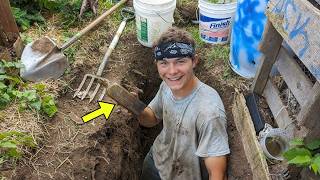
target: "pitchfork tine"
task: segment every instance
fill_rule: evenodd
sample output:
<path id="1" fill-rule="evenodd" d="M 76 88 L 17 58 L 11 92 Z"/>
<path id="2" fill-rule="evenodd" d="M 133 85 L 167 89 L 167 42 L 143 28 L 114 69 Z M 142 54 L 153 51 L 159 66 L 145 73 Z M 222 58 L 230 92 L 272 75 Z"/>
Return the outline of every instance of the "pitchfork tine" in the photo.
<path id="1" fill-rule="evenodd" d="M 105 88 L 104 88 L 99 98 L 99 102 L 100 100 L 101 102 L 104 97 L 107 89 Z"/>
<path id="2" fill-rule="evenodd" d="M 81 83 L 80 84 L 80 85 L 76 91 L 73 96 L 73 98 L 76 97 L 81 90 L 88 76 L 87 74 L 86 74 L 83 79 Z"/>
<path id="3" fill-rule="evenodd" d="M 85 98 L 89 91 L 94 81 L 94 78 L 91 78 L 90 83 L 89 82 L 88 86 L 82 96 L 81 99 L 82 100 Z"/>
<path id="4" fill-rule="evenodd" d="M 100 83 L 98 83 L 95 89 L 91 95 L 90 96 L 89 103 L 93 100 L 100 87 Z"/>

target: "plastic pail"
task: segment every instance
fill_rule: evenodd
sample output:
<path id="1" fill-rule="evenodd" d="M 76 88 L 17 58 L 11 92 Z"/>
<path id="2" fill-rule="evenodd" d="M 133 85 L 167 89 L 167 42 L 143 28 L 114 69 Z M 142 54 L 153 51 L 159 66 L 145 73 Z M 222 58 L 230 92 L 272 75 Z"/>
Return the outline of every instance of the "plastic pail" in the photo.
<path id="1" fill-rule="evenodd" d="M 206 0 L 199 0 L 199 28 L 200 38 L 204 41 L 208 43 L 215 44 L 224 44 L 228 42 L 229 40 L 230 33 L 230 29 L 232 25 L 234 16 L 236 10 L 237 2 L 235 2 L 224 4 L 215 4 L 211 3 Z"/>
<path id="2" fill-rule="evenodd" d="M 173 15 L 176 5 L 176 0 L 163 0 L 159 1 L 153 0 L 134 0 L 133 3 L 136 15 L 136 29 L 138 41 L 143 45 L 148 47 L 152 47 L 153 42 L 164 32 L 170 27 L 171 27 L 173 22 L 174 22 Z"/>
<path id="3" fill-rule="evenodd" d="M 264 28 L 266 21 L 266 17 L 264 13 L 267 2 L 267 0 L 239 0 L 233 25 L 232 30 L 232 35 L 230 45 L 230 64 L 233 71 L 243 77 L 248 78 L 252 78 L 255 76 L 257 68 L 260 64 L 259 59 L 262 53 L 258 50 L 258 46 L 261 40 Z"/>
<path id="4" fill-rule="evenodd" d="M 280 160 L 278 161 L 284 160 L 282 156 L 283 152 L 287 151 L 289 147 L 289 139 L 288 135 L 285 130 L 278 128 L 273 128 L 269 125 L 266 124 L 265 128 L 259 133 L 259 142 L 265 155 L 271 160 Z"/>

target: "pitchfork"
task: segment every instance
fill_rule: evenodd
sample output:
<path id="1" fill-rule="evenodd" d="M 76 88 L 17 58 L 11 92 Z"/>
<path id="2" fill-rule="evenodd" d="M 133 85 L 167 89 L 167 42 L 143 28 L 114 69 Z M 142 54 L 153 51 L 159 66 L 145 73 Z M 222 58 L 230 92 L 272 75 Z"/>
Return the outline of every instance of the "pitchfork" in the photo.
<path id="1" fill-rule="evenodd" d="M 82 100 L 86 97 L 94 82 L 96 78 L 97 77 L 101 77 L 103 71 L 112 52 L 116 46 L 121 35 L 124 29 L 127 22 L 134 19 L 135 15 L 133 11 L 131 9 L 123 8 L 121 11 L 121 15 L 123 19 L 111 43 L 100 65 L 96 74 L 97 75 L 87 74 L 85 75 L 74 95 L 73 98 L 79 95 L 80 95 Z M 100 87 L 100 83 L 97 83 L 97 85 L 94 90 L 89 96 L 89 103 L 93 100 L 97 93 Z M 88 78 L 90 78 L 90 82 L 89 82 L 88 86 L 81 96 L 80 94 L 79 93 L 83 87 L 83 86 Z M 102 100 L 106 92 L 106 88 L 104 88 L 100 97 L 99 100 Z"/>

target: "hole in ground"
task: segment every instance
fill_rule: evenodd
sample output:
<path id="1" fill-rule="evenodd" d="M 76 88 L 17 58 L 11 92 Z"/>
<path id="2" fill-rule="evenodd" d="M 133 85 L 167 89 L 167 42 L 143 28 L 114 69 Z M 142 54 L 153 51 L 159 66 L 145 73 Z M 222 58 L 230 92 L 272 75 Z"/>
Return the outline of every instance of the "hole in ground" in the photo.
<path id="1" fill-rule="evenodd" d="M 155 138 L 162 128 L 161 124 L 154 128 L 144 128 L 139 126 L 137 119 L 133 118 L 128 112 L 122 110 L 113 115 L 113 119 L 106 125 L 114 129 L 112 135 L 107 134 L 103 131 L 110 131 L 106 127 L 98 132 L 93 139 L 106 139 L 97 143 L 96 148 L 102 148 L 101 153 L 95 156 L 101 156 L 106 159 L 96 158 L 96 165 L 94 169 L 94 175 L 95 179 L 139 179 L 143 160 L 146 153 L 147 153 Z M 228 159 L 228 179 L 252 179 L 252 173 L 245 155 L 241 141 L 239 141 L 239 134 L 234 123 L 231 109 L 234 89 L 225 83 L 213 78 L 215 76 L 209 70 L 205 68 L 204 64 L 200 63 L 196 70 L 196 74 L 201 81 L 216 89 L 222 98 L 225 106 L 227 118 L 227 129 L 229 136 L 229 141 L 231 153 Z M 152 53 L 150 49 L 141 48 L 140 46 L 133 46 L 133 51 L 139 53 L 133 53 L 128 65 L 128 69 L 121 81 L 121 85 L 130 91 L 134 91 L 137 87 L 143 91 L 139 96 L 147 105 L 155 95 L 161 82 L 152 58 Z M 218 66 L 223 66 L 223 64 L 215 64 Z"/>

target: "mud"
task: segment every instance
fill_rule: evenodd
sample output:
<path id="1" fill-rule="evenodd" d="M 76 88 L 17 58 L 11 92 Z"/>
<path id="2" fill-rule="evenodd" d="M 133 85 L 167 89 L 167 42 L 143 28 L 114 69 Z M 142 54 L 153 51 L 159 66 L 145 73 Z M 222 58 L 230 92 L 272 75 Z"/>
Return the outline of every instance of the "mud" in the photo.
<path id="1" fill-rule="evenodd" d="M 41 53 L 47 53 L 51 51 L 55 46 L 55 44 L 50 40 L 46 37 L 44 37 L 42 38 L 37 40 L 33 42 L 31 48 L 35 51 L 39 51 Z"/>

